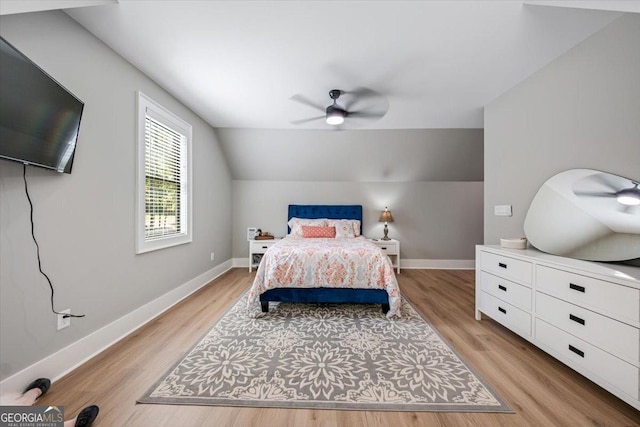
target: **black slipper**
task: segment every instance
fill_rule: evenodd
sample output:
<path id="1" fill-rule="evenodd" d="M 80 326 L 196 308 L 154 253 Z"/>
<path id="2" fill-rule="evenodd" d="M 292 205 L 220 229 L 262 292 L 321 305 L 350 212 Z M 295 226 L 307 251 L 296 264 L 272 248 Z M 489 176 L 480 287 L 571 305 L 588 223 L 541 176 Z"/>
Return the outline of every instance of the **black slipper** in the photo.
<path id="1" fill-rule="evenodd" d="M 78 415 L 76 420 L 75 427 L 87 427 L 91 426 L 97 417 L 99 411 L 99 407 L 95 405 L 91 405 L 82 409 Z"/>
<path id="2" fill-rule="evenodd" d="M 35 380 L 30 384 L 27 387 L 24 391 L 23 394 L 27 392 L 32 389 L 37 388 L 41 390 L 41 394 L 40 397 L 44 395 L 48 390 L 50 387 L 51 383 L 49 379 L 45 378 L 40 378 Z"/>

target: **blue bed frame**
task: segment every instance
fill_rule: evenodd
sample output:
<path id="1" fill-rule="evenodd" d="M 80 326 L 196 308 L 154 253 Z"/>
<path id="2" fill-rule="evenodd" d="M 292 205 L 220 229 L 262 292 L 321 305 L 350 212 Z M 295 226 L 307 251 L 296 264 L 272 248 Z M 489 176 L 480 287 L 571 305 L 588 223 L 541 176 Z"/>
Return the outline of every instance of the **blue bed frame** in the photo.
<path id="1" fill-rule="evenodd" d="M 268 312 L 269 301 L 312 303 L 368 303 L 381 304 L 383 313 L 387 313 L 389 309 L 388 293 L 384 290 L 378 289 L 325 288 L 279 288 L 269 290 L 260 295 L 261 306 L 263 312 Z M 293 217 L 315 219 L 321 218 L 336 219 L 356 219 L 360 221 L 362 231 L 362 205 L 288 205 L 288 221 Z"/>

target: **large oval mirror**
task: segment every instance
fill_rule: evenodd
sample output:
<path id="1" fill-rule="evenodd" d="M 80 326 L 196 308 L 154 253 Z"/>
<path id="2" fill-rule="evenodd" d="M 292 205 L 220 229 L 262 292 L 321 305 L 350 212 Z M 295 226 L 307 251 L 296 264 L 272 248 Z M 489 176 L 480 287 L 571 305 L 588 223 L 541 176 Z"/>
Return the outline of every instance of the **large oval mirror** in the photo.
<path id="1" fill-rule="evenodd" d="M 640 189 L 637 181 L 600 171 L 587 169 L 572 169 L 557 174 L 543 184 L 532 201 L 524 222 L 525 234 L 531 244 L 540 250 L 551 254 L 593 261 L 622 261 L 640 258 Z"/>

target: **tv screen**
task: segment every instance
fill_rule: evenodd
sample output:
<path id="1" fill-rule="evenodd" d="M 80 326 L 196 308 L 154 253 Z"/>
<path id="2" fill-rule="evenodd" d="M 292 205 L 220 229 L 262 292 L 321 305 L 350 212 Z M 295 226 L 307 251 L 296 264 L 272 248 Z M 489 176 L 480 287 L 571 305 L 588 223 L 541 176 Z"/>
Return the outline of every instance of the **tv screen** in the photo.
<path id="1" fill-rule="evenodd" d="M 84 104 L 4 39 L 0 36 L 0 157 L 28 164 L 55 170 L 59 172 L 71 173 L 77 140 Z"/>

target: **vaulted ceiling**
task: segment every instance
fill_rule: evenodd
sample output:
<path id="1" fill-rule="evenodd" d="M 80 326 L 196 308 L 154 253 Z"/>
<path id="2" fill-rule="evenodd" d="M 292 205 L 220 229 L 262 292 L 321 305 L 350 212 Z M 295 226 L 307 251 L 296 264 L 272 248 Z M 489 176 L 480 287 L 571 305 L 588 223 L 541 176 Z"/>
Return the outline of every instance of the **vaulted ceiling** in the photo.
<path id="1" fill-rule="evenodd" d="M 216 128 L 234 180 L 375 181 L 478 181 L 483 179 L 483 106 L 627 12 L 640 12 L 640 2 L 611 0 L 449 1 L 327 1 L 305 0 L 278 1 L 102 0 L 1 0 L 0 15 L 63 8 L 67 14 Z M 369 112 L 388 111 L 378 120 L 348 118 L 342 128 L 351 131 L 337 132 L 322 119 L 331 88 L 377 95 L 366 98 L 344 96 L 338 101 L 348 108 Z M 298 124 L 291 123 L 313 117 L 319 119 Z"/>
<path id="2" fill-rule="evenodd" d="M 67 9 L 70 16 L 165 88 L 215 127 L 285 129 L 325 129 L 329 127 L 322 119 L 297 125 L 290 122 L 324 115 L 323 111 L 290 99 L 298 94 L 322 109 L 331 103 L 327 92 L 332 89 L 350 91 L 364 87 L 382 94 L 389 106 L 387 114 L 379 120 L 348 120 L 343 127 L 374 129 L 483 128 L 483 106 L 619 16 L 620 12 L 539 6 L 516 1 L 152 1 L 121 0 L 117 4 Z M 379 98 L 351 106 L 366 111 L 377 106 Z"/>

